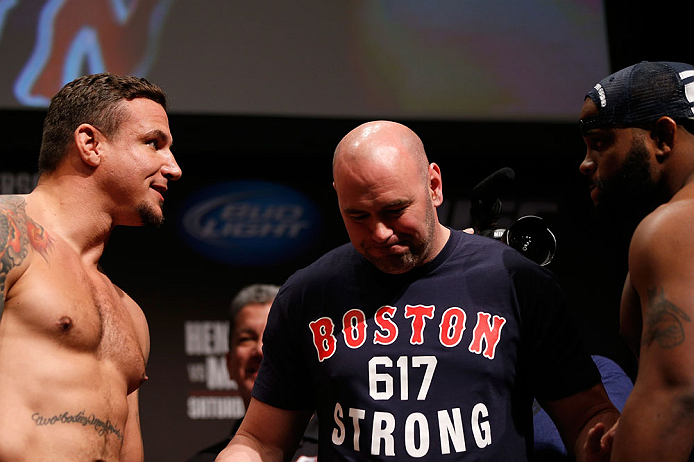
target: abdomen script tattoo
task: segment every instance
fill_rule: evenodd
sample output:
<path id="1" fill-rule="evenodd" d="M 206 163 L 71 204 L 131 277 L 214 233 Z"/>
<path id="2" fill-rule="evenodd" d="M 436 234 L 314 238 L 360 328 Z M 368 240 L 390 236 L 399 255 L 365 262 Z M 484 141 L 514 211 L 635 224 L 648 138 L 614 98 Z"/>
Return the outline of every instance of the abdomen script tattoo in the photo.
<path id="1" fill-rule="evenodd" d="M 642 345 L 649 345 L 655 340 L 661 347 L 668 349 L 673 348 L 683 343 L 685 339 L 684 322 L 692 322 L 688 314 L 665 298 L 664 289 L 661 288 L 659 293 L 656 288 L 648 289 L 648 306 L 645 311 L 644 316 L 644 328 L 642 340 Z"/>
<path id="2" fill-rule="evenodd" d="M 18 196 L 0 196 L 0 318 L 4 309 L 5 297 L 4 293 L 7 275 L 11 269 L 22 264 L 28 253 L 29 245 L 46 259 L 52 244 L 52 239 L 44 229 L 27 215 L 25 209 L 25 199 Z"/>
<path id="3" fill-rule="evenodd" d="M 123 441 L 123 431 L 115 424 L 108 419 L 101 419 L 92 414 L 87 415 L 84 410 L 77 413 L 63 412 L 59 414 L 48 416 L 41 415 L 37 412 L 30 417 L 35 423 L 37 427 L 48 426 L 52 426 L 58 424 L 73 424 L 85 427 L 93 427 L 98 436 L 106 438 L 110 435 L 115 435 L 119 441 Z"/>

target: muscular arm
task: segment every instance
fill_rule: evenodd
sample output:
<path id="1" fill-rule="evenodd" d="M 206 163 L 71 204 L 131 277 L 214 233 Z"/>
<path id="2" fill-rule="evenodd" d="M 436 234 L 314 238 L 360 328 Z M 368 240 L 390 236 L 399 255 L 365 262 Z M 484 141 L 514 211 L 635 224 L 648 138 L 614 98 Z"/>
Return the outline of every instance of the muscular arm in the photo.
<path id="1" fill-rule="evenodd" d="M 594 386 L 570 396 L 556 400 L 539 402 L 554 422 L 566 446 L 575 456 L 577 461 L 584 461 L 591 460 L 592 455 L 587 453 L 586 444 L 588 433 L 596 424 L 601 423 L 608 429 L 619 419 L 619 413 L 609 399 L 601 382 Z"/>
<path id="2" fill-rule="evenodd" d="M 1 318 L 10 287 L 18 279 L 21 268 L 25 269 L 30 247 L 37 251 L 45 257 L 47 251 L 51 245 L 51 239 L 41 226 L 28 217 L 25 210 L 25 199 L 20 196 L 0 196 L 0 318 Z"/>
<path id="3" fill-rule="evenodd" d="M 293 454 L 312 413 L 311 411 L 288 411 L 273 407 L 252 398 L 246 415 L 238 431 L 227 447 L 218 456 L 214 461 L 218 462 L 247 461 L 283 461 Z"/>
<path id="4" fill-rule="evenodd" d="M 623 305 L 622 310 L 633 316 L 642 318 L 641 341 L 639 355 L 638 376 L 633 390 L 623 410 L 623 414 L 616 432 L 611 460 L 636 462 L 657 460 L 684 461 L 688 459 L 694 440 L 694 321 L 694 237 L 691 232 L 694 218 L 688 218 L 686 202 L 676 202 L 656 211 L 640 224 L 633 236 L 629 254 L 630 282 L 633 289 L 625 288 L 625 292 L 635 291 L 640 307 Z"/>
<path id="5" fill-rule="evenodd" d="M 1 318 L 8 290 L 11 285 L 11 279 L 8 279 L 11 271 L 23 263 L 27 255 L 28 247 L 26 244 L 26 233 L 22 231 L 25 230 L 23 208 L 23 203 L 21 203 L 21 209 L 18 210 L 18 202 L 16 196 L 4 196 L 0 198 L 0 318 Z"/>

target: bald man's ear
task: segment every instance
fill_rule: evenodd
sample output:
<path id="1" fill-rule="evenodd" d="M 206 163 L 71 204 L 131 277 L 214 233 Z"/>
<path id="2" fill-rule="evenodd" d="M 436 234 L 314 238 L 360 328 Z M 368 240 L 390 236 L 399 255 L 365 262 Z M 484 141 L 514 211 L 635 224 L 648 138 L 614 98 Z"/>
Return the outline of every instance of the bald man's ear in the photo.
<path id="1" fill-rule="evenodd" d="M 675 136 L 676 132 L 679 128 L 676 123 L 672 118 L 664 116 L 657 120 L 654 127 L 651 131 L 651 139 L 655 142 L 656 150 L 655 154 L 656 160 L 660 163 L 664 162 L 669 156 L 674 147 L 675 141 Z"/>
<path id="2" fill-rule="evenodd" d="M 441 205 L 443 201 L 442 186 L 442 181 L 441 172 L 439 166 L 433 162 L 429 166 L 429 186 L 432 202 L 435 208 Z"/>
<path id="3" fill-rule="evenodd" d="M 74 131 L 74 140 L 81 160 L 90 167 L 97 167 L 101 161 L 101 144 L 105 139 L 102 133 L 96 128 L 89 124 L 82 124 Z"/>

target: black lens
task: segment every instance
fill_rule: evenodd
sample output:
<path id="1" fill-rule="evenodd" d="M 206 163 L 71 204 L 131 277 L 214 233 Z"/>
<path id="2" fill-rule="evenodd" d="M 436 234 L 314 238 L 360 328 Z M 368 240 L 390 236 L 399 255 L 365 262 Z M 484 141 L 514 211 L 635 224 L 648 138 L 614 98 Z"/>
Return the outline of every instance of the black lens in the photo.
<path id="1" fill-rule="evenodd" d="M 551 262 L 556 249 L 556 240 L 553 234 L 546 226 L 542 218 L 528 215 L 520 218 L 509 227 L 502 238 L 502 241 L 523 254 L 532 261 L 544 266 Z"/>

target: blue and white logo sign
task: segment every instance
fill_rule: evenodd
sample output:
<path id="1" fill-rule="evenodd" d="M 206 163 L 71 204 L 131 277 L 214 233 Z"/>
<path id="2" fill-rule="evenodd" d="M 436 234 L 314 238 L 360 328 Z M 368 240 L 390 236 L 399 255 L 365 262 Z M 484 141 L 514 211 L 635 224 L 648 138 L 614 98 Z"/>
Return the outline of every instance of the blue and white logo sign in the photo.
<path id="1" fill-rule="evenodd" d="M 255 181 L 238 181 L 216 184 L 195 194 L 185 204 L 179 218 L 180 231 L 185 241 L 195 250 L 203 255 L 215 260 L 239 266 L 263 266 L 283 263 L 299 255 L 313 243 L 318 232 L 320 215 L 316 206 L 305 196 L 290 188 L 274 183 Z"/>

